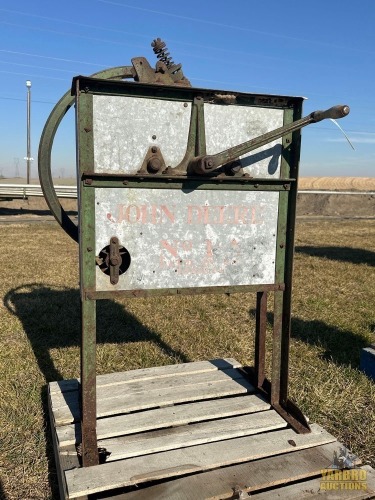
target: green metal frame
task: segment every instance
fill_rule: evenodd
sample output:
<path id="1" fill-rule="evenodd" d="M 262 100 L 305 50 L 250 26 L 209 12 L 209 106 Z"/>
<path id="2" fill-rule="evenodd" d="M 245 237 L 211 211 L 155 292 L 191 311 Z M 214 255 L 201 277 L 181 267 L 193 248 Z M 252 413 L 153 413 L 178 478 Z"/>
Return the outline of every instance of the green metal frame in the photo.
<path id="1" fill-rule="evenodd" d="M 229 293 L 251 291 L 257 293 L 255 367 L 246 371 L 250 378 L 260 390 L 265 392 L 274 408 L 299 432 L 309 432 L 309 427 L 302 414 L 288 399 L 288 370 L 294 237 L 300 138 L 299 130 L 283 137 L 280 179 L 257 178 L 201 176 L 144 174 L 140 175 L 100 174 L 94 172 L 93 95 L 122 95 L 192 102 L 197 124 L 195 131 L 189 135 L 190 139 L 187 149 L 196 148 L 195 154 L 205 154 L 205 143 L 203 113 L 196 100 L 197 96 L 208 102 L 217 91 L 203 89 L 183 88 L 91 79 L 79 77 L 74 80 L 73 91 L 76 97 L 77 145 L 78 156 L 80 272 L 82 311 L 81 382 L 82 420 L 82 457 L 84 466 L 94 465 L 98 463 L 96 432 L 96 300 L 105 298 L 206 293 Z M 183 289 L 112 291 L 103 292 L 95 290 L 95 190 L 103 187 L 129 189 L 175 189 L 234 190 L 278 192 L 279 196 L 276 244 L 276 284 L 264 285 L 247 285 L 224 287 L 207 287 Z M 265 338 L 267 303 L 267 295 L 271 290 L 274 294 L 274 313 L 272 374 L 271 383 L 265 378 Z M 269 97 L 270 107 L 284 109 L 284 126 L 302 117 L 302 99 L 282 96 L 278 102 L 276 97 Z M 236 93 L 238 105 L 265 107 L 266 100 L 256 95 Z M 199 136 L 195 142 L 195 133 Z"/>

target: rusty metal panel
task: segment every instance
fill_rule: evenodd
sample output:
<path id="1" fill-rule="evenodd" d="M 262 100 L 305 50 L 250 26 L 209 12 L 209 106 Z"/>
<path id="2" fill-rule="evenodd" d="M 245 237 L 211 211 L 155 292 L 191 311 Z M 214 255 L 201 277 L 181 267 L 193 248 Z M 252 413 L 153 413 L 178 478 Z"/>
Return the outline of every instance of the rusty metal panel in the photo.
<path id="1" fill-rule="evenodd" d="M 229 106 L 205 103 L 204 109 L 207 150 L 207 154 L 212 155 L 256 137 L 260 136 L 283 125 L 284 110 L 280 109 L 238 106 Z M 278 139 L 241 157 L 241 163 L 244 171 L 255 177 L 280 178 L 280 169 L 282 145 L 282 139 Z"/>
<path id="2" fill-rule="evenodd" d="M 96 255 L 109 244 L 111 238 L 115 236 L 130 254 L 130 266 L 119 278 L 118 284 L 110 284 L 110 278 L 97 267 L 96 272 L 96 290 L 150 290 L 154 289 L 263 284 L 275 283 L 276 238 L 279 196 L 279 192 L 269 192 L 210 190 L 145 189 L 95 188 L 95 211 Z"/>
<path id="3" fill-rule="evenodd" d="M 141 166 L 149 147 L 156 146 L 160 148 L 167 166 L 176 166 L 182 159 L 185 153 L 189 130 L 191 111 L 191 103 L 154 99 L 147 99 L 138 97 L 94 95 L 93 100 L 94 161 L 94 167 L 96 172 L 135 174 Z"/>

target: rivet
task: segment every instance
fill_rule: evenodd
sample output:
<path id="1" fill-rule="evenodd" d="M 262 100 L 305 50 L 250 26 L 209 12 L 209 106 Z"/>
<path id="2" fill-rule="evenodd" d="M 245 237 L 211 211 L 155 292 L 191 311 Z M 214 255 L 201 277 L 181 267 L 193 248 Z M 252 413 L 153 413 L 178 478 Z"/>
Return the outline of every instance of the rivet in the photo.
<path id="1" fill-rule="evenodd" d="M 156 135 L 152 135 L 152 139 L 155 140 L 156 139 Z"/>
<path id="2" fill-rule="evenodd" d="M 86 185 L 91 185 L 92 183 L 92 179 L 85 179 L 85 181 L 84 181 Z"/>
<path id="3" fill-rule="evenodd" d="M 184 104 L 184 107 L 187 107 L 188 105 L 188 103 L 186 101 Z"/>
<path id="4" fill-rule="evenodd" d="M 87 251 L 90 252 L 93 250 L 92 247 L 87 247 Z"/>
<path id="5" fill-rule="evenodd" d="M 123 185 L 127 185 L 128 183 L 127 179 L 126 181 L 125 179 L 123 182 Z"/>

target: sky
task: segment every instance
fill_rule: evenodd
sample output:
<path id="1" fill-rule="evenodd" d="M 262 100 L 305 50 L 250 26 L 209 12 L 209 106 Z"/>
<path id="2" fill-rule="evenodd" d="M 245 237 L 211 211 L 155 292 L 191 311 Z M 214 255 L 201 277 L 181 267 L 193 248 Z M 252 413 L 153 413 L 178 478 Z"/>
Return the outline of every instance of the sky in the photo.
<path id="1" fill-rule="evenodd" d="M 158 36 L 165 41 L 175 62 L 182 63 L 183 72 L 194 86 L 254 93 L 305 96 L 304 115 L 318 109 L 325 109 L 337 104 L 348 104 L 351 109 L 351 114 L 340 122 L 355 148 L 351 148 L 340 130 L 328 120 L 303 128 L 300 176 L 350 176 L 373 177 L 375 173 L 375 0 L 291 0 L 284 2 L 277 0 L 233 0 L 229 2 L 218 0 L 192 0 L 188 2 L 137 0 L 67 0 L 63 2 L 40 0 L 0 0 L 0 138 L 0 175 L 26 177 L 27 129 L 26 80 L 31 80 L 31 155 L 34 159 L 31 170 L 31 177 L 37 177 L 37 155 L 40 136 L 46 121 L 55 104 L 70 87 L 75 75 L 89 75 L 106 68 L 129 64 L 132 57 L 145 56 L 153 66 L 157 63 L 151 47 L 152 40 Z M 75 175 L 74 115 L 71 109 L 56 134 L 51 165 L 55 176 L 66 177 Z"/>

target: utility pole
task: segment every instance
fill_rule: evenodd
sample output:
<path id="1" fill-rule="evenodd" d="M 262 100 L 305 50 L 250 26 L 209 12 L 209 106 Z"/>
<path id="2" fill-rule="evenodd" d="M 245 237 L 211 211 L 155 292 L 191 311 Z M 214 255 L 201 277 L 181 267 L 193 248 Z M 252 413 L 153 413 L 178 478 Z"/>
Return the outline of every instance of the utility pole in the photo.
<path id="1" fill-rule="evenodd" d="M 27 180 L 27 184 L 30 184 L 30 174 L 31 162 L 34 158 L 31 158 L 31 153 L 30 130 L 30 119 L 31 97 L 31 81 L 27 79 L 26 83 L 27 91 L 27 155 L 24 159 L 26 160 L 27 164 L 27 169 L 26 174 Z"/>
<path id="2" fill-rule="evenodd" d="M 14 176 L 15 174 L 15 178 L 19 178 L 20 176 L 19 164 L 20 160 L 18 157 L 14 157 L 14 161 L 15 171 Z"/>

